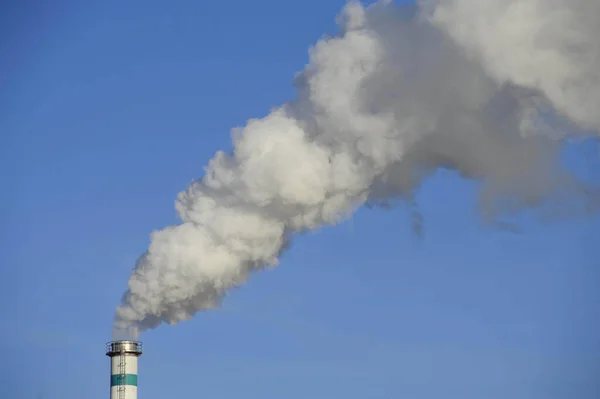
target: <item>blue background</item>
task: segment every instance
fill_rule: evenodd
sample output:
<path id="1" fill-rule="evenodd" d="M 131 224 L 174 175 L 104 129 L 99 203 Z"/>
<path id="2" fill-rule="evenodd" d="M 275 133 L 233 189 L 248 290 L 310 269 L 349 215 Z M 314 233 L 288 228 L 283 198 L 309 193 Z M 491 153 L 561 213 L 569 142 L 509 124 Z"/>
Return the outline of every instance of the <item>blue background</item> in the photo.
<path id="1" fill-rule="evenodd" d="M 111 338 L 112 317 L 136 258 L 148 246 L 149 232 L 177 222 L 173 204 L 176 194 L 199 175 L 216 150 L 230 148 L 229 130 L 293 97 L 292 77 L 307 61 L 307 48 L 325 33 L 336 33 L 334 18 L 345 2 L 341 0 L 172 1 L 14 1 L 3 5 L 0 14 L 0 130 L 1 134 L 0 251 L 0 354 L 0 398 L 46 399 L 107 398 L 109 391 L 109 364 L 103 344 Z M 187 397 L 202 398 L 473 398 L 584 399 L 600 397 L 600 267 L 598 244 L 600 217 L 580 217 L 547 224 L 525 214 L 518 220 L 524 233 L 514 234 L 488 229 L 479 222 L 475 209 L 477 185 L 442 171 L 426 183 L 417 198 L 426 223 L 422 240 L 411 233 L 409 210 L 401 206 L 392 210 L 361 209 L 350 222 L 299 237 L 276 270 L 261 273 L 226 299 L 222 309 L 203 314 L 176 327 L 163 326 L 142 336 L 146 351 L 140 360 L 139 399 Z M 598 142 L 572 144 L 565 152 L 565 162 L 588 182 L 600 182 Z"/>

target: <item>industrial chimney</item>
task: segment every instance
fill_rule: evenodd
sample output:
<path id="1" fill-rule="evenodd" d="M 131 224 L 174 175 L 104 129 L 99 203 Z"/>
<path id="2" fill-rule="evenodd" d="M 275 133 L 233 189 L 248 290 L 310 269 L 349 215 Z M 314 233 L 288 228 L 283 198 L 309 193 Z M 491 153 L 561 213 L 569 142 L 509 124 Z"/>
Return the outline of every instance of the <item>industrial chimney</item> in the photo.
<path id="1" fill-rule="evenodd" d="M 106 355 L 110 357 L 111 361 L 110 399 L 137 399 L 138 365 L 138 358 L 142 353 L 142 343 L 137 341 L 121 340 L 107 343 L 106 348 Z"/>

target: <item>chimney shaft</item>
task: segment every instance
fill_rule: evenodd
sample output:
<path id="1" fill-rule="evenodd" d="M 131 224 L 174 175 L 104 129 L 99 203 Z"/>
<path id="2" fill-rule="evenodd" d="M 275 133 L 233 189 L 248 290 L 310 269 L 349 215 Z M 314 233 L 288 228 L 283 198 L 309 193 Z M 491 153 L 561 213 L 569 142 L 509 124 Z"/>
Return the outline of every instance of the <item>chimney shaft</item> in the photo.
<path id="1" fill-rule="evenodd" d="M 110 399 L 137 399 L 138 373 L 138 358 L 142 353 L 142 343 L 135 341 L 121 340 L 107 343 L 106 348 L 106 355 L 110 357 L 111 364 L 110 387 Z"/>

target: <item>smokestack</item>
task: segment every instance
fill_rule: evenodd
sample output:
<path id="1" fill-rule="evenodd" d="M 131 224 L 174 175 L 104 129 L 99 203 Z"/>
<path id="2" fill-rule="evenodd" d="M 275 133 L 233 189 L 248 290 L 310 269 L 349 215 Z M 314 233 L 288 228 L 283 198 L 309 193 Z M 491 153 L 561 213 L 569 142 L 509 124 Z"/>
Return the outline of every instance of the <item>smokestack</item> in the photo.
<path id="1" fill-rule="evenodd" d="M 110 357 L 111 361 L 110 386 L 110 399 L 137 399 L 138 371 L 138 358 L 142 353 L 142 343 L 135 341 L 121 340 L 107 343 L 106 348 L 106 355 Z"/>

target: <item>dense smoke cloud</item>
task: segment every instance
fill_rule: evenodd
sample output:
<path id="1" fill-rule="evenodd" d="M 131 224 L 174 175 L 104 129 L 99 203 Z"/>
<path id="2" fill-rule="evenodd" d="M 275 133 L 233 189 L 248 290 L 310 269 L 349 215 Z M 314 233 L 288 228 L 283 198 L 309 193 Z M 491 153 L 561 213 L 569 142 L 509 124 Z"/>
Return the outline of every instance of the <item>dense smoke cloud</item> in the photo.
<path id="1" fill-rule="evenodd" d="M 584 128 L 600 130 L 600 71 L 600 1 L 593 0 L 438 0 L 431 14 L 431 21 L 455 40 L 473 59 L 483 65 L 490 77 L 500 84 L 507 82 L 537 90 L 561 113 Z"/>
<path id="2" fill-rule="evenodd" d="M 183 223 L 152 233 L 149 249 L 138 261 L 116 314 L 115 329 L 133 335 L 164 322 L 173 324 L 191 318 L 196 312 L 217 307 L 228 289 L 243 284 L 253 271 L 277 265 L 279 256 L 295 233 L 337 223 L 365 203 L 380 204 L 395 198 L 411 199 L 423 180 L 440 168 L 448 168 L 482 183 L 481 209 L 485 218 L 567 197 L 589 200 L 588 189 L 560 165 L 559 154 L 563 140 L 571 135 L 595 134 L 600 127 L 599 4 L 586 0 L 444 0 L 422 2 L 417 16 L 385 0 L 367 8 L 350 2 L 339 16 L 340 35 L 320 40 L 310 51 L 310 62 L 296 78 L 297 99 L 274 109 L 265 118 L 249 120 L 245 127 L 233 130 L 233 153 L 218 152 L 206 167 L 205 176 L 180 193 L 175 206 Z M 420 217 L 415 214 L 415 228 L 419 229 Z"/>

